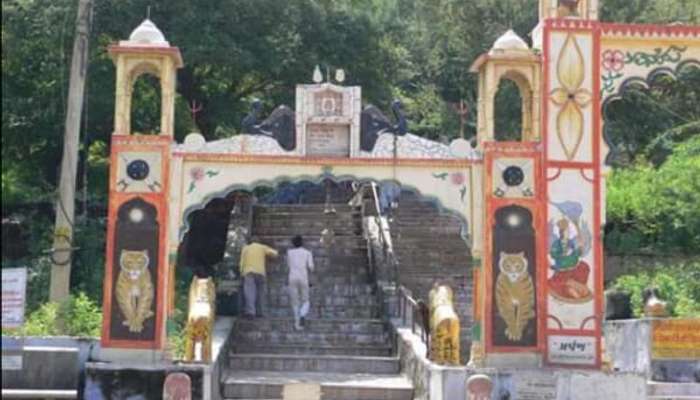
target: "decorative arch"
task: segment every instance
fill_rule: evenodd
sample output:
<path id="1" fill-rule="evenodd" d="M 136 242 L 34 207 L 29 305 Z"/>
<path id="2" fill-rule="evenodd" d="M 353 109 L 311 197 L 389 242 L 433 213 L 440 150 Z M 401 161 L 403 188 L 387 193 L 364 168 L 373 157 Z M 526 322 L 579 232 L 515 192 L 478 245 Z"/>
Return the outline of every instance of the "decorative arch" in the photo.
<path id="1" fill-rule="evenodd" d="M 152 75 L 158 79 L 161 100 L 160 111 L 160 125 L 159 130 L 160 134 L 171 136 L 173 135 L 176 69 L 182 66 L 179 51 L 175 48 L 154 47 L 145 53 L 142 48 L 130 46 L 111 46 L 109 50 L 111 55 L 115 62 L 117 69 L 116 96 L 115 101 L 115 134 L 126 135 L 131 134 L 131 123 L 132 97 L 135 82 L 144 74 Z"/>
<path id="2" fill-rule="evenodd" d="M 533 136 L 533 90 L 532 83 L 524 73 L 518 69 L 511 69 L 509 70 L 504 70 L 497 78 L 496 90 L 491 101 L 493 102 L 494 118 L 496 114 L 496 98 L 499 91 L 501 90 L 500 85 L 504 80 L 508 80 L 514 83 L 518 89 L 520 97 L 521 120 L 520 129 L 520 141 L 530 141 Z M 494 132 L 495 139 L 498 132 Z M 495 120 L 494 122 L 494 131 L 495 129 Z"/>
<path id="3" fill-rule="evenodd" d="M 609 166 L 615 155 L 615 150 L 610 133 L 609 124 L 607 124 L 609 117 L 609 106 L 616 101 L 622 99 L 626 91 L 633 87 L 641 87 L 645 89 L 650 88 L 654 80 L 663 75 L 672 77 L 676 80 L 680 73 L 687 68 L 695 68 L 700 69 L 700 60 L 694 59 L 687 59 L 676 64 L 675 67 L 668 66 L 664 66 L 653 69 L 644 77 L 640 76 L 632 76 L 628 77 L 619 83 L 616 88 L 607 95 L 603 96 L 601 104 L 601 119 L 603 138 L 608 151 L 604 158 L 604 163 Z M 603 92 L 605 89 L 605 77 L 603 77 Z"/>
<path id="4" fill-rule="evenodd" d="M 161 78 L 161 66 L 150 60 L 145 60 L 140 63 L 134 64 L 128 72 L 128 96 L 127 100 L 128 104 L 128 125 L 130 132 L 134 131 L 132 115 L 133 117 L 135 110 L 133 106 L 133 100 L 134 94 L 137 90 L 137 81 L 147 79 L 148 77 L 155 78 L 157 87 L 153 87 L 161 98 L 161 102 L 158 106 L 158 115 L 162 117 L 162 111 L 166 105 L 162 103 L 163 95 L 163 90 Z M 141 133 L 156 133 L 161 131 L 163 122 L 161 119 L 152 126 L 146 126 L 149 131 Z M 143 86 L 139 89 L 144 90 Z"/>
<path id="5" fill-rule="evenodd" d="M 209 203 L 217 199 L 225 198 L 228 194 L 238 191 L 252 193 L 254 189 L 261 187 L 276 188 L 281 182 L 289 182 L 296 183 L 306 181 L 319 184 L 326 180 L 330 180 L 336 183 L 352 180 L 361 183 L 375 182 L 379 184 L 386 183 L 394 183 L 398 185 L 404 190 L 412 191 L 424 199 L 436 205 L 440 212 L 459 220 L 462 225 L 462 231 L 461 235 L 469 247 L 471 247 L 471 239 L 468 232 L 469 227 L 467 218 L 456 210 L 448 207 L 438 197 L 422 193 L 420 189 L 409 183 L 403 183 L 398 180 L 377 179 L 370 177 L 360 177 L 348 174 L 334 175 L 324 173 L 317 175 L 301 175 L 295 176 L 281 175 L 273 179 L 261 179 L 248 184 L 235 183 L 207 194 L 202 200 L 186 208 L 181 214 L 176 216 L 171 222 L 178 225 L 178 242 L 182 241 L 190 228 L 190 216 L 196 211 L 204 209 Z"/>
<path id="6" fill-rule="evenodd" d="M 526 142 L 539 141 L 541 136 L 540 118 L 541 100 L 541 81 L 540 56 L 529 50 L 512 49 L 501 52 L 491 52 L 480 57 L 471 67 L 471 72 L 479 72 L 479 81 L 478 130 L 477 134 L 479 143 L 495 140 L 495 96 L 498 91 L 500 82 L 504 79 L 510 80 L 517 85 L 521 98 L 521 141 Z"/>

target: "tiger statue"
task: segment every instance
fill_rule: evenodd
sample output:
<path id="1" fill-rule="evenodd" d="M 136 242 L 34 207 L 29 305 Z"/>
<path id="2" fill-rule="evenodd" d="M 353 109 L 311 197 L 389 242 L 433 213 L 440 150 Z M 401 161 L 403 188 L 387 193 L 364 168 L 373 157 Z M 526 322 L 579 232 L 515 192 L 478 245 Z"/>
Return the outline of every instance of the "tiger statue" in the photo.
<path id="1" fill-rule="evenodd" d="M 452 290 L 449 286 L 436 283 L 433 288 L 429 293 L 430 312 L 429 339 L 429 356 L 430 360 L 436 363 L 444 365 L 460 365 L 460 323 L 454 307 L 454 294 Z"/>
<path id="2" fill-rule="evenodd" d="M 128 327 L 130 332 L 139 333 L 143 331 L 144 321 L 154 315 L 151 309 L 154 297 L 154 288 L 150 271 L 148 267 L 150 261 L 147 250 L 122 250 L 120 254 L 120 271 L 116 283 L 116 297 L 117 303 L 124 317 L 123 324 Z"/>
<path id="3" fill-rule="evenodd" d="M 535 318 L 535 299 L 534 286 L 528 270 L 528 261 L 523 252 L 517 253 L 509 253 L 501 252 L 499 262 L 499 273 L 496 283 L 496 302 L 499 314 L 506 324 L 505 335 L 510 341 L 518 341 L 522 339 L 523 332 L 529 320 Z"/>
<path id="4" fill-rule="evenodd" d="M 213 327 L 215 315 L 215 310 L 216 292 L 213 278 L 198 278 L 195 276 L 190 286 L 189 293 L 189 311 L 185 330 L 186 334 L 185 354 L 184 357 L 185 361 L 195 361 L 195 347 L 197 343 L 201 343 L 201 362 L 211 362 L 211 354 Z"/>

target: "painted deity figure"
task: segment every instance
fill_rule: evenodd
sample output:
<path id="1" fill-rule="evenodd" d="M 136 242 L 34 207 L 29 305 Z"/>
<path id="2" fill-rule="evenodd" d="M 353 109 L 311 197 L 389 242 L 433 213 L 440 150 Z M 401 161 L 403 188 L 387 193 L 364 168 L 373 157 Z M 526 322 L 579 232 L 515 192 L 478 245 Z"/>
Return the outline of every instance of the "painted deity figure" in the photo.
<path id="1" fill-rule="evenodd" d="M 592 299 L 592 294 L 587 284 L 590 271 L 590 266 L 581 258 L 590 248 L 576 223 L 570 218 L 565 216 L 557 221 L 551 228 L 550 233 L 553 237 L 550 244 L 550 267 L 553 273 L 548 282 L 551 294 L 556 298 L 562 301 L 572 303 L 581 303 Z"/>

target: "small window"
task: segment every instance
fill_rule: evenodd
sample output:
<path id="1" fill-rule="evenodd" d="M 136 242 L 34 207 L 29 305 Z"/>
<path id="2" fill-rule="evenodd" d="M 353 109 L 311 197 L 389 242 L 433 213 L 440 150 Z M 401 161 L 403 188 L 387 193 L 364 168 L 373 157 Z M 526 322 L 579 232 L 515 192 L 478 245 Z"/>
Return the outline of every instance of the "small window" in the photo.
<path id="1" fill-rule="evenodd" d="M 494 137 L 496 141 L 520 141 L 522 137 L 523 103 L 521 94 L 518 85 L 510 79 L 505 78 L 500 81 L 498 90 L 494 99 L 494 122 L 495 128 Z"/>

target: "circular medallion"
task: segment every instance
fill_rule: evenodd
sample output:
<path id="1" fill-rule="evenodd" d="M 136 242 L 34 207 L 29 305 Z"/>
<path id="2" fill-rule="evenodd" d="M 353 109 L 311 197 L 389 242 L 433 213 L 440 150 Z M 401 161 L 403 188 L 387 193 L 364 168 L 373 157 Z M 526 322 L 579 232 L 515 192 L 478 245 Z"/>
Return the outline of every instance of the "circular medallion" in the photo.
<path id="1" fill-rule="evenodd" d="M 137 159 L 132 161 L 128 163 L 126 172 L 128 176 L 132 179 L 137 181 L 144 180 L 149 174 L 149 170 L 150 170 L 149 166 L 147 162 L 141 159 Z"/>
<path id="2" fill-rule="evenodd" d="M 524 172 L 520 167 L 516 166 L 508 166 L 503 172 L 502 177 L 504 182 L 509 186 L 518 186 L 523 182 L 524 178 Z"/>

